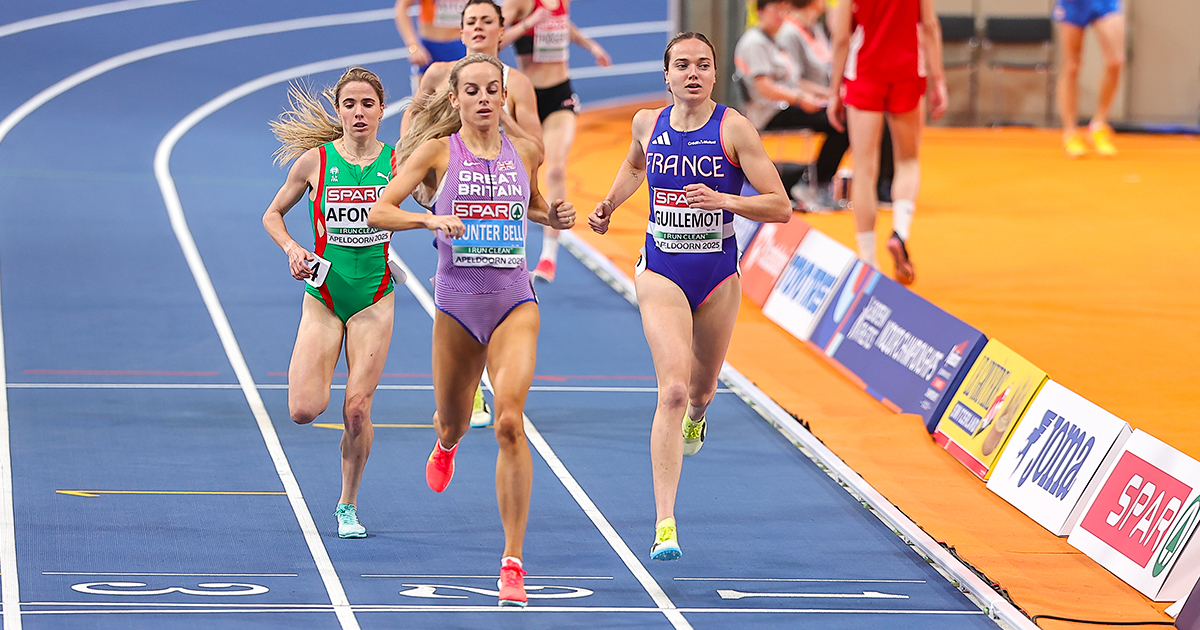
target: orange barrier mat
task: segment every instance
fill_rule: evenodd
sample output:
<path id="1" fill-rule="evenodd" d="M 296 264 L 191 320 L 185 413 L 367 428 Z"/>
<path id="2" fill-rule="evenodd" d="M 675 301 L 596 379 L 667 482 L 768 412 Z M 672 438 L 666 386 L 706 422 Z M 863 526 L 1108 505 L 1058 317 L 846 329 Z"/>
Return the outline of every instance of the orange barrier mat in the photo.
<path id="1" fill-rule="evenodd" d="M 1200 292 L 1195 269 L 1200 240 L 1200 138 L 1181 136 L 1118 135 L 1118 158 L 1069 160 L 1063 156 L 1056 130 L 928 128 L 922 152 L 923 180 L 909 246 L 916 268 L 915 292 L 1017 351 L 1067 387 L 1193 457 L 1200 458 L 1200 436 L 1195 419 L 1198 377 Z M 814 434 L 935 539 L 954 546 L 960 556 L 998 582 L 1027 613 L 1115 621 L 1170 620 L 1163 609 L 1001 499 L 931 440 L 917 416 L 893 414 L 744 300 L 727 360 L 789 411 L 810 422 Z M 649 204 L 644 187 L 617 211 L 608 235 L 593 235 L 583 219 L 607 192 L 630 144 L 630 122 L 637 105 L 582 113 L 569 164 L 569 197 L 582 216 L 576 232 L 630 274 L 644 239 Z M 851 214 L 802 214 L 803 220 L 854 249 L 854 229 Z M 814 143 L 795 137 L 764 142 L 772 158 L 796 161 Z M 880 265 L 890 274 L 892 261 L 882 246 L 891 230 L 889 213 L 883 211 L 877 223 Z M 1078 628 L 1077 624 L 1040 619 L 1042 628 Z M 647 430 L 653 410 L 646 408 Z M 719 439 L 719 418 L 712 434 Z"/>

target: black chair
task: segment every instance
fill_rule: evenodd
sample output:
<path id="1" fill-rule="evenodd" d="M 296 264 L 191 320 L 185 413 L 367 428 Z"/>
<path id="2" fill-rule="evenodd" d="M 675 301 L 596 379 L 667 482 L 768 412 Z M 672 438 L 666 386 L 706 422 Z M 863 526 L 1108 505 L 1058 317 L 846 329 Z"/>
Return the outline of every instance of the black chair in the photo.
<path id="1" fill-rule="evenodd" d="M 944 70 L 955 70 L 964 69 L 968 71 L 968 112 L 970 124 L 976 124 L 978 88 L 978 79 L 977 72 L 980 43 L 976 27 L 975 16 L 966 14 L 947 14 L 938 16 L 941 28 L 944 54 L 943 64 Z M 954 59 L 949 58 L 948 53 L 953 49 L 961 49 Z"/>
<path id="2" fill-rule="evenodd" d="M 1008 72 L 1034 72 L 1046 75 L 1046 96 L 1045 117 L 1047 126 L 1053 124 L 1055 79 L 1054 74 L 1053 24 L 1049 17 L 999 17 L 993 16 L 986 19 L 982 45 L 988 68 L 993 71 Z M 1020 60 L 1002 59 L 1000 53 L 1002 49 L 1035 49 L 1033 61 L 1029 56 Z M 992 124 L 997 124 L 996 113 L 999 108 L 1000 90 L 994 85 Z"/>

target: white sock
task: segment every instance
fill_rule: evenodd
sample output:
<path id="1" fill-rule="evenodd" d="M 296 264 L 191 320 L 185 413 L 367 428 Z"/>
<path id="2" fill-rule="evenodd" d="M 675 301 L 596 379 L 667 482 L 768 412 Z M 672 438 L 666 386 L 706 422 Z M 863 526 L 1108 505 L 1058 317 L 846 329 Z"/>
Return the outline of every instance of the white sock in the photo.
<path id="1" fill-rule="evenodd" d="M 895 200 L 892 205 L 893 221 L 893 229 L 902 241 L 908 242 L 915 206 L 914 201 L 905 199 L 906 200 Z"/>
<path id="2" fill-rule="evenodd" d="M 558 234 L 549 230 L 544 230 L 542 250 L 541 249 L 540 260 L 549 260 L 556 263 L 559 244 L 558 239 Z"/>
<path id="3" fill-rule="evenodd" d="M 502 565 L 510 561 L 515 564 L 520 568 L 524 568 L 523 567 L 521 559 L 510 556 L 502 558 Z"/>
<path id="4" fill-rule="evenodd" d="M 860 232 L 856 233 L 856 239 L 858 251 L 858 257 L 865 262 L 873 267 L 878 267 L 875 254 L 876 244 L 876 236 L 873 230 L 868 232 Z"/>
<path id="5" fill-rule="evenodd" d="M 453 448 L 454 447 L 448 448 L 444 447 L 441 442 L 438 438 L 437 443 L 437 444 L 440 450 L 444 452 L 450 452 Z"/>

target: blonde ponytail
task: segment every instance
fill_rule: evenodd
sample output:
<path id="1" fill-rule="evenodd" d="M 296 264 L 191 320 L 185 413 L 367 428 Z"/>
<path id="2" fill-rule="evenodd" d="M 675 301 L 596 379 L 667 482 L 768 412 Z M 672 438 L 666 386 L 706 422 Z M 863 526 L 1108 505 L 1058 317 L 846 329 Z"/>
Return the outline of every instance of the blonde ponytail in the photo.
<path id="1" fill-rule="evenodd" d="M 268 124 L 281 145 L 273 154 L 274 162 L 281 166 L 299 157 L 306 151 L 342 137 L 344 132 L 340 118 L 328 113 L 320 99 L 313 94 L 309 86 L 293 83 L 288 88 L 289 109 Z M 375 74 L 361 67 L 352 67 L 345 71 L 334 86 L 323 90 L 320 95 L 336 110 L 341 90 L 349 82 L 360 81 L 369 84 L 376 93 L 381 110 L 385 105 L 384 91 L 380 81 Z"/>

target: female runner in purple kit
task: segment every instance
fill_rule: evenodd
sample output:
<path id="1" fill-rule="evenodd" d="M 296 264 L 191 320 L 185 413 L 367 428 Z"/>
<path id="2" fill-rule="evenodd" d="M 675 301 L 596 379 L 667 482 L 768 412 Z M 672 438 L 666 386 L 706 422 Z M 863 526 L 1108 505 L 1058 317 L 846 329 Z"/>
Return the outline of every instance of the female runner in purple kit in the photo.
<path id="1" fill-rule="evenodd" d="M 397 172 L 369 213 L 369 226 L 392 231 L 425 228 L 435 232 L 439 257 L 435 279 L 435 314 L 433 333 L 434 424 L 438 437 L 426 466 L 427 482 L 436 493 L 445 489 L 452 478 L 458 442 L 468 429 L 475 389 L 486 363 L 495 393 L 495 435 L 500 447 L 496 465 L 497 498 L 505 535 L 498 603 L 520 607 L 526 604 L 521 557 L 532 483 L 532 462 L 523 427 L 523 409 L 534 372 L 540 316 L 523 252 L 527 219 L 558 229 L 570 229 L 576 220 L 573 205 L 558 199 L 548 204 L 537 189 L 536 171 L 542 156 L 537 143 L 500 133 L 500 110 L 506 98 L 500 61 L 489 55 L 472 53 L 457 63 L 450 74 L 448 89 L 438 92 L 416 115 L 397 153 Z M 422 183 L 435 191 L 432 213 L 406 212 L 397 206 Z"/>

